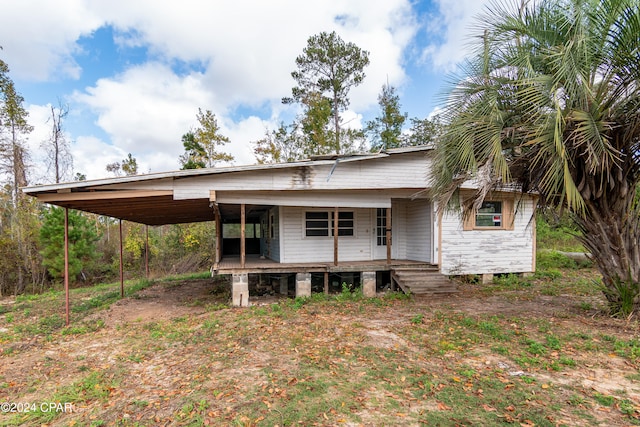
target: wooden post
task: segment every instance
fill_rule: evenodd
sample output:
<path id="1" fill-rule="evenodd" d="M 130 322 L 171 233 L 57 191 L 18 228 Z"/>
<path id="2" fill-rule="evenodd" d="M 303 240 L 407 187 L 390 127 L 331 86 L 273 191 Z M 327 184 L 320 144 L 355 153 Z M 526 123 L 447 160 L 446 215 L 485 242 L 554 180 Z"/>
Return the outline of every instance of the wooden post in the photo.
<path id="1" fill-rule="evenodd" d="M 245 229 L 246 223 L 246 208 L 243 202 L 241 205 L 241 229 L 240 254 L 241 268 L 245 268 L 246 256 L 246 241 L 245 243 L 246 233 Z"/>
<path id="2" fill-rule="evenodd" d="M 149 230 L 148 225 L 145 225 L 146 238 L 145 245 L 145 268 L 146 278 L 149 279 Z"/>
<path id="3" fill-rule="evenodd" d="M 338 224 L 339 208 L 335 206 L 334 211 L 333 231 L 334 235 L 334 265 L 337 266 L 339 257 L 338 256 L 338 231 L 339 229 Z"/>
<path id="4" fill-rule="evenodd" d="M 120 253 L 120 293 L 122 299 L 124 296 L 124 278 L 123 255 L 123 236 L 122 219 L 119 220 L 119 221 Z"/>
<path id="5" fill-rule="evenodd" d="M 387 264 L 389 265 L 391 262 L 391 258 L 392 236 L 392 225 L 391 208 L 387 208 L 386 213 L 386 232 L 387 254 Z"/>
<path id="6" fill-rule="evenodd" d="M 69 223 L 68 216 L 68 208 L 65 208 L 64 221 L 64 278 L 65 296 L 66 326 L 69 326 L 70 322 L 69 312 L 69 238 L 68 227 Z"/>

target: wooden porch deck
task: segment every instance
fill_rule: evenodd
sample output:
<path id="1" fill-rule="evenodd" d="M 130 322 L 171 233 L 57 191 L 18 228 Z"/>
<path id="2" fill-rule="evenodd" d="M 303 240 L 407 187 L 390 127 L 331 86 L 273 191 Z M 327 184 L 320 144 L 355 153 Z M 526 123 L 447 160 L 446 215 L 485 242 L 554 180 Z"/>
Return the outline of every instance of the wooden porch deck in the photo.
<path id="1" fill-rule="evenodd" d="M 241 266 L 240 257 L 232 257 L 226 256 L 218 264 L 213 267 L 213 273 L 219 274 L 254 273 L 269 274 L 296 273 L 349 272 L 376 271 L 387 271 L 395 268 L 408 267 L 428 267 L 434 265 L 422 261 L 404 260 L 400 260 L 392 259 L 389 264 L 386 260 L 360 261 L 347 261 L 339 262 L 337 266 L 332 262 L 298 263 L 282 263 L 267 259 L 263 259 L 258 256 L 247 256 L 244 268 Z"/>

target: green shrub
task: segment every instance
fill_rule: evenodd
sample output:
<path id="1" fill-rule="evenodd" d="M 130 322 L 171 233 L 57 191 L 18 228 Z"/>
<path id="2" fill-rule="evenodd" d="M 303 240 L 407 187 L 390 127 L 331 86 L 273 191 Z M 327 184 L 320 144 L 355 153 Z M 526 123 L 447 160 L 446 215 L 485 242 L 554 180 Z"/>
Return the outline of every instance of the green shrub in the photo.
<path id="1" fill-rule="evenodd" d="M 578 268 L 578 264 L 574 260 L 559 252 L 555 251 L 548 251 L 539 251 L 536 256 L 536 262 L 538 267 L 543 270 L 547 270 L 561 268 L 570 268 L 574 269 Z"/>
<path id="2" fill-rule="evenodd" d="M 536 235 L 537 245 L 539 249 L 546 249 L 569 252 L 580 252 L 584 251 L 582 244 L 578 241 L 577 237 L 580 233 L 579 231 L 568 215 L 558 218 L 552 218 L 551 215 L 547 215 L 543 212 L 539 211 L 536 220 Z"/>

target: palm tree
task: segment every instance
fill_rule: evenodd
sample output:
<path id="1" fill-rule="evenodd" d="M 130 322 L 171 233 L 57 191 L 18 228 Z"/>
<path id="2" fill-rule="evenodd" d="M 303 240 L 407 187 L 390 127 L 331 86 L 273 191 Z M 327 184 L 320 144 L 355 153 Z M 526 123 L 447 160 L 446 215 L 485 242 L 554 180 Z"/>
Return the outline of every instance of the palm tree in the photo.
<path id="1" fill-rule="evenodd" d="M 581 239 L 602 275 L 606 297 L 614 313 L 629 313 L 640 309 L 640 202 L 636 192 L 640 178 L 640 7 L 638 0 L 523 0 L 519 5 L 492 4 L 479 19 L 476 52 L 465 64 L 446 99 L 446 132 L 436 147 L 433 193 L 442 205 L 451 201 L 461 183 L 472 178 L 478 179 L 481 189 L 462 206 L 467 214 L 490 189 L 516 184 L 524 191 L 538 192 L 542 205 L 569 211 L 583 233 Z"/>

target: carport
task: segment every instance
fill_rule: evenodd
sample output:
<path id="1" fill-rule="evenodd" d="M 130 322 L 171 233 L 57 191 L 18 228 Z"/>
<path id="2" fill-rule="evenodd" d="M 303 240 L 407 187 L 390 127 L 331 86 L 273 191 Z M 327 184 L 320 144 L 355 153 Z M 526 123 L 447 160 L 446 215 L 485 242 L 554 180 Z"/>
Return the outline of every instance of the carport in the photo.
<path id="1" fill-rule="evenodd" d="M 150 186 L 167 187 L 173 180 L 185 175 L 193 175 L 195 171 L 177 172 L 124 177 L 50 185 L 46 185 L 24 188 L 23 193 L 37 198 L 41 202 L 65 208 L 64 231 L 64 244 L 65 260 L 64 277 L 66 324 L 69 325 L 69 233 L 68 210 L 73 209 L 119 219 L 120 257 L 120 293 L 124 297 L 123 239 L 122 221 L 124 220 L 146 225 L 145 272 L 149 275 L 148 258 L 148 226 L 155 226 L 217 220 L 219 212 L 214 207 L 215 203 L 206 198 L 175 199 L 173 189 L 163 188 L 141 189 L 129 189 L 129 187 Z"/>

